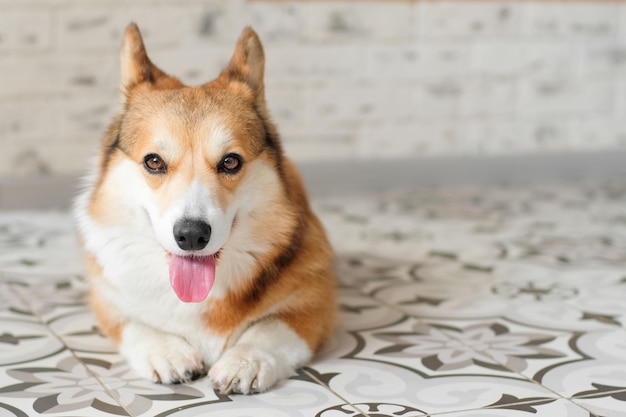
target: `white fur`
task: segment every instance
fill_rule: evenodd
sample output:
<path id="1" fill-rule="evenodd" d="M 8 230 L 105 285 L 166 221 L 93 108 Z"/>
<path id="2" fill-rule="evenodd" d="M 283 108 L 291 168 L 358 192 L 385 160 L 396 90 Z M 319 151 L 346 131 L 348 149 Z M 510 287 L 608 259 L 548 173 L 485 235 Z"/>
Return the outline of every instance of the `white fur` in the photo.
<path id="1" fill-rule="evenodd" d="M 278 381 L 293 374 L 296 369 L 311 359 L 312 353 L 307 345 L 291 328 L 281 321 L 270 318 L 255 324 L 246 330 L 234 346 L 230 348 L 210 370 L 209 377 L 214 387 L 225 393 L 236 392 L 246 394 L 265 391 L 271 387 Z"/>
<path id="2" fill-rule="evenodd" d="M 142 377 L 156 382 L 169 383 L 188 381 L 203 372 L 203 364 L 201 354 L 182 338 L 175 335 L 162 332 L 136 322 L 130 322 L 124 327 L 120 351 L 132 365 L 135 371 Z"/>
<path id="3" fill-rule="evenodd" d="M 239 186 L 232 201 L 230 210 L 235 210 L 237 218 L 237 224 L 233 227 L 218 265 L 219 276 L 228 277 L 222 280 L 216 273 L 216 280 L 211 293 L 212 297 L 223 298 L 231 288 L 239 287 L 249 279 L 256 265 L 256 256 L 261 256 L 272 250 L 273 243 L 268 235 L 252 237 L 251 231 L 255 224 L 262 223 L 268 224 L 273 220 L 265 218 L 259 218 L 261 208 L 277 197 L 279 179 L 274 169 L 263 162 L 254 161 L 248 164 L 249 173 Z"/>
<path id="4" fill-rule="evenodd" d="M 127 213 L 132 213 L 127 221 L 115 226 L 98 224 L 90 217 L 87 210 L 90 194 L 89 190 L 82 193 L 77 200 L 75 212 L 86 250 L 94 255 L 103 269 L 104 280 L 96 280 L 92 283 L 104 298 L 108 302 L 118 308 L 123 316 L 183 337 L 194 332 L 202 326 L 201 317 L 205 309 L 204 304 L 187 304 L 179 301 L 169 283 L 169 267 L 166 252 L 156 239 L 149 218 L 140 207 L 132 206 L 135 196 L 139 199 L 145 192 L 143 182 L 133 180 L 134 163 L 122 163 L 111 172 L 108 180 L 116 184 L 120 178 L 125 178 L 125 190 L 116 198 L 125 198 Z"/>
<path id="5" fill-rule="evenodd" d="M 169 131 L 167 127 L 157 124 L 154 128 L 154 135 L 153 144 L 156 149 L 156 153 L 162 157 L 167 161 L 173 160 L 177 160 L 181 157 L 182 151 L 176 144 L 176 140 L 174 138 L 174 134 Z"/>
<path id="6" fill-rule="evenodd" d="M 164 212 L 160 213 L 156 204 L 148 200 L 144 202 L 144 206 L 150 218 L 159 243 L 169 252 L 178 255 L 183 256 L 187 253 L 178 247 L 174 238 L 173 229 L 176 222 L 182 219 L 190 219 L 203 220 L 211 226 L 211 235 L 208 245 L 202 250 L 194 253 L 199 256 L 215 254 L 222 248 L 228 239 L 237 208 L 232 207 L 225 211 L 218 205 L 205 185 L 195 179 L 188 187 L 181 197 Z"/>
<path id="7" fill-rule="evenodd" d="M 206 151 L 207 155 L 213 155 L 217 157 L 224 156 L 234 144 L 232 137 L 228 131 L 219 120 L 209 118 L 207 121 L 210 130 L 210 140 L 206 141 Z"/>

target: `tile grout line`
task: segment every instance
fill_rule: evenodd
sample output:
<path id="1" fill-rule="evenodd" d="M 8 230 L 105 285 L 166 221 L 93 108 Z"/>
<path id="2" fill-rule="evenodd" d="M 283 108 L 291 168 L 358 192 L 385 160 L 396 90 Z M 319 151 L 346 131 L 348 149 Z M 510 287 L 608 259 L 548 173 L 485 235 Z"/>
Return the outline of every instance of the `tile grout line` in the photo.
<path id="1" fill-rule="evenodd" d="M 356 411 L 361 413 L 365 416 L 369 415 L 367 414 L 369 413 L 364 412 L 350 401 L 349 401 L 341 395 L 333 390 L 330 386 L 326 384 L 321 381 L 307 370 L 303 368 L 302 370 L 306 375 L 317 383 L 322 386 L 329 391 L 334 395 L 356 410 Z"/>
<path id="2" fill-rule="evenodd" d="M 575 397 L 570 397 L 570 401 L 577 406 L 580 407 L 589 412 L 590 416 L 595 416 L 598 414 L 588 409 L 584 404 L 579 404 L 574 400 L 580 400 L 598 398 L 602 398 L 608 395 L 619 393 L 626 393 L 626 389 L 620 389 L 618 390 L 614 390 L 596 394 L 590 394 L 585 396 Z"/>
<path id="3" fill-rule="evenodd" d="M 11 284 L 9 286 L 16 297 L 29 307 L 41 325 L 44 325 L 49 332 L 64 346 L 73 358 L 77 360 L 86 371 L 90 375 L 102 386 L 107 394 L 118 403 L 121 408 L 127 412 L 128 416 L 134 416 L 120 401 L 119 399 L 99 377 L 98 375 L 91 371 L 91 369 L 83 363 L 73 350 L 66 344 L 62 337 L 55 332 L 51 327 L 49 327 L 43 318 L 36 309 L 13 288 Z"/>

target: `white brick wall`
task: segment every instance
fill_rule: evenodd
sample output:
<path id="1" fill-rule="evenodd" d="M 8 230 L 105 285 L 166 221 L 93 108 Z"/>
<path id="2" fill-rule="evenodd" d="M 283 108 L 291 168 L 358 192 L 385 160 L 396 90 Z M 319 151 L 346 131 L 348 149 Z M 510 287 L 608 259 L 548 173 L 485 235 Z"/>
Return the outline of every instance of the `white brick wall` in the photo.
<path id="1" fill-rule="evenodd" d="M 588 1 L 331 1 L 151 0 L 0 0 L 0 176 L 82 172 L 117 108 L 118 50 L 125 25 L 132 20 L 138 21 L 153 60 L 164 69 L 193 85 L 212 79 L 226 63 L 242 26 L 252 24 L 264 41 L 267 57 L 267 91 L 270 108 L 279 126 L 288 153 L 296 159 L 387 158 L 444 155 L 511 154 L 517 153 L 607 150 L 626 147 L 626 2 Z"/>

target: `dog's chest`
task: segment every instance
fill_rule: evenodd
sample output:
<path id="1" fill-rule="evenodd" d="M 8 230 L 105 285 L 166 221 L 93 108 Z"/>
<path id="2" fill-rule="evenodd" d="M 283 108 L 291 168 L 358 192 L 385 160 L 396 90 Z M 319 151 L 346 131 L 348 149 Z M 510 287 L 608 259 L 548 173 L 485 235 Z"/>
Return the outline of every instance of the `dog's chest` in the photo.
<path id="1" fill-rule="evenodd" d="M 123 231 L 104 235 L 101 240 L 94 237 L 86 239 L 90 249 L 95 253 L 103 273 L 103 280 L 96 280 L 92 283 L 105 299 L 119 310 L 122 317 L 138 321 L 156 329 L 183 337 L 201 351 L 206 361 L 210 363 L 214 362 L 223 349 L 226 338 L 211 331 L 206 320 L 210 312 L 208 303 L 185 303 L 179 300 L 170 284 L 168 259 L 160 246 L 153 242 L 131 236 Z M 218 296 L 226 282 L 219 282 L 212 291 L 210 297 Z M 226 281 L 226 277 L 218 276 L 216 281 Z"/>
<path id="2" fill-rule="evenodd" d="M 167 260 L 156 256 L 144 256 L 131 259 L 126 257 L 124 262 L 110 262 L 105 269 L 105 280 L 98 290 L 102 292 L 108 300 L 119 309 L 123 316 L 136 320 L 161 331 L 181 336 L 191 342 L 203 351 L 208 350 L 220 352 L 224 343 L 224 338 L 215 334 L 208 328 L 206 319 L 210 313 L 208 303 L 184 303 L 179 300 L 170 285 Z"/>
<path id="3" fill-rule="evenodd" d="M 208 313 L 206 303 L 199 303 L 185 304 L 165 293 L 151 297 L 136 297 L 132 294 L 117 291 L 109 296 L 114 297 L 116 305 L 126 317 L 131 318 L 163 332 L 181 336 L 200 351 L 207 363 L 214 363 L 222 351 L 226 341 L 225 337 L 215 334 L 207 325 L 205 318 Z M 172 289 L 166 288 L 170 293 Z"/>
<path id="4" fill-rule="evenodd" d="M 186 336 L 192 333 L 202 332 L 204 327 L 203 318 L 206 313 L 206 308 L 201 303 L 187 304 L 183 303 L 178 300 L 169 286 L 156 284 L 149 288 L 128 283 L 114 291 L 109 291 L 109 298 L 124 315 L 166 332 Z"/>

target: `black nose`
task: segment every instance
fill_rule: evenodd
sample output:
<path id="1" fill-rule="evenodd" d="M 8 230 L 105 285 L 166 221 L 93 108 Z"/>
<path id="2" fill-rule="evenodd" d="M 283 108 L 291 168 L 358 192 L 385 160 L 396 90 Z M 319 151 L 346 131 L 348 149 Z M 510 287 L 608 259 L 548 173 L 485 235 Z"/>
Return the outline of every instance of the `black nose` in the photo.
<path id="1" fill-rule="evenodd" d="M 174 237 L 178 246 L 184 250 L 200 250 L 206 247 L 210 239 L 211 233 L 211 229 L 210 225 L 203 221 L 190 219 L 184 219 L 176 221 L 173 230 Z"/>

